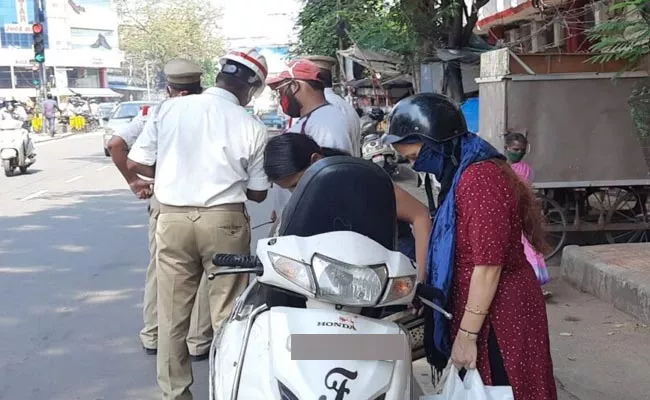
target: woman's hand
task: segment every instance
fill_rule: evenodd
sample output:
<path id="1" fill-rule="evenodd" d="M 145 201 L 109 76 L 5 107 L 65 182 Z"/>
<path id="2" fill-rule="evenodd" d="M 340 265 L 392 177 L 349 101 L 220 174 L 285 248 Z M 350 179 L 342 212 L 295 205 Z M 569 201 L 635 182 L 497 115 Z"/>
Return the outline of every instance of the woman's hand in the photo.
<path id="1" fill-rule="evenodd" d="M 477 360 L 477 347 L 476 338 L 471 338 L 459 333 L 456 338 L 452 347 L 451 362 L 459 369 L 464 368 L 468 370 L 475 369 Z"/>

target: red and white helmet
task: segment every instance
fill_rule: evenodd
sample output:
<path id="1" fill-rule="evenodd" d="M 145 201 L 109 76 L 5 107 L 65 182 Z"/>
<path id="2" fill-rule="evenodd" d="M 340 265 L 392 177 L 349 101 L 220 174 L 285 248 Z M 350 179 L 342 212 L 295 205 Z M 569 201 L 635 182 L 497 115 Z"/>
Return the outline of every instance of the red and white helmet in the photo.
<path id="1" fill-rule="evenodd" d="M 255 76 L 260 80 L 261 84 L 256 94 L 260 94 L 264 89 L 266 80 L 268 73 L 268 68 L 266 58 L 262 55 L 254 48 L 244 48 L 242 49 L 237 49 L 229 51 L 228 53 L 219 59 L 220 64 L 222 68 L 227 61 L 233 61 L 243 65 L 254 72 Z"/>

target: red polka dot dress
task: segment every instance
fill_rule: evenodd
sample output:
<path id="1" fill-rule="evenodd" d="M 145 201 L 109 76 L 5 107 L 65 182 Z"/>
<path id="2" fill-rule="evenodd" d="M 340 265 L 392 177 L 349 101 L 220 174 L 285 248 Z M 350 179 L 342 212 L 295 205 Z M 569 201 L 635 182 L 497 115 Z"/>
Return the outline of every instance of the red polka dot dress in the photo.
<path id="1" fill-rule="evenodd" d="M 521 240 L 522 228 L 518 200 L 499 166 L 493 162 L 487 161 L 470 165 L 462 174 L 456 193 L 456 256 L 450 308 L 454 317 L 452 323 L 452 341 L 457 334 L 468 296 L 471 276 L 475 265 L 503 266 L 496 294 L 478 339 L 478 355 L 477 366 L 485 385 L 491 385 L 491 374 L 488 353 L 488 334 L 493 330 L 503 358 L 503 363 L 516 400 L 556 400 L 557 396 L 550 350 L 548 328 L 545 303 L 540 286 L 533 270 L 527 261 Z"/>

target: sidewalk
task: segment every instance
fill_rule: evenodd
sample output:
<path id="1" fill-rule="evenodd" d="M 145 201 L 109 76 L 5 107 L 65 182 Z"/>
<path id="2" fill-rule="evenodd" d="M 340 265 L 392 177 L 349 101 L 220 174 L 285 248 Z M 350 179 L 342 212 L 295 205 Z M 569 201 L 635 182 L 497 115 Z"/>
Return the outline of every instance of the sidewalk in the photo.
<path id="1" fill-rule="evenodd" d="M 49 136 L 49 134 L 35 133 L 31 133 L 30 135 L 34 143 L 41 143 L 50 141 L 57 140 L 76 135 L 86 133 L 84 132 L 74 132 L 70 131 L 66 133 L 58 133 L 53 137 Z"/>
<path id="2" fill-rule="evenodd" d="M 547 287 L 554 295 L 547 303 L 550 338 L 559 399 L 564 400 L 646 400 L 650 399 L 650 328 L 607 303 L 575 289 L 561 279 L 559 267 L 550 267 L 554 280 Z M 414 376 L 425 393 L 431 390 L 429 369 L 425 361 L 414 362 Z"/>

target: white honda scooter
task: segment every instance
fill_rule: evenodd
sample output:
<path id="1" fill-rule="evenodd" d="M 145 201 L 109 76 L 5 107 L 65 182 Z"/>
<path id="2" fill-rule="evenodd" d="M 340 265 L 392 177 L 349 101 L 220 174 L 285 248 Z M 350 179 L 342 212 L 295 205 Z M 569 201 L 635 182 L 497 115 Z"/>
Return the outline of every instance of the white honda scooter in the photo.
<path id="1" fill-rule="evenodd" d="M 366 236 L 350 231 L 336 231 L 308 237 L 289 236 L 261 239 L 257 246 L 257 256 L 215 255 L 213 262 L 223 268 L 208 277 L 239 273 L 255 273 L 258 277 L 238 299 L 229 318 L 215 337 L 210 352 L 210 400 L 411 400 L 412 364 L 408 331 L 396 323 L 361 315 L 379 307 L 410 304 L 416 293 L 417 266 L 407 257 L 396 251 L 389 250 Z M 359 343 L 355 335 L 374 335 L 363 340 L 391 341 L 391 348 L 375 348 L 375 355 L 360 354 Z M 299 338 L 303 341 L 314 337 L 322 341 L 311 349 L 320 356 L 310 357 L 308 349 L 299 348 Z M 418 287 L 418 296 L 431 300 L 431 291 L 420 292 Z M 280 297 L 280 301 L 268 301 L 273 296 Z M 398 357 L 394 354 L 397 348 L 402 350 Z M 325 352 L 329 359 L 322 359 Z"/>
<path id="2" fill-rule="evenodd" d="M 36 155 L 29 131 L 23 128 L 23 122 L 18 120 L 10 119 L 0 120 L 0 158 L 2 161 L 4 172 L 6 176 L 11 176 L 17 168 L 22 173 L 26 173 L 28 167 L 36 161 Z"/>

